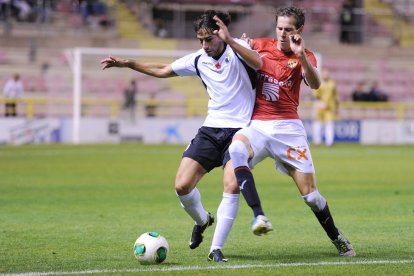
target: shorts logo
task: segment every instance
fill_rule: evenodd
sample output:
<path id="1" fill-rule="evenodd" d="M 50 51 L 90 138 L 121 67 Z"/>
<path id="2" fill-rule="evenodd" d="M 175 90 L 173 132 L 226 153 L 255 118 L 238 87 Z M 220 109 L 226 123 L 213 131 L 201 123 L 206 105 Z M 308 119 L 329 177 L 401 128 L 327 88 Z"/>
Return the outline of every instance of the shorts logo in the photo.
<path id="1" fill-rule="evenodd" d="M 297 66 L 298 62 L 296 59 L 289 59 L 288 63 L 288 67 L 291 69 L 295 68 Z"/>
<path id="2" fill-rule="evenodd" d="M 308 157 L 306 156 L 307 148 L 303 149 L 303 151 L 299 149 L 289 148 L 287 151 L 287 155 L 289 159 L 294 160 L 298 160 L 298 161 L 302 159 L 303 157 L 306 160 L 308 160 Z"/>

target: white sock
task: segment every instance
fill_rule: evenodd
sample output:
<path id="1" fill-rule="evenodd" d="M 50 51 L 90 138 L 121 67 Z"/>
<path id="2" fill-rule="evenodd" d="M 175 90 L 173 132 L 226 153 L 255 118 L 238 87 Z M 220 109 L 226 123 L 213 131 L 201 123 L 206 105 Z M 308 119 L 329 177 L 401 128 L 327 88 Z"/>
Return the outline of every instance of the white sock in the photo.
<path id="1" fill-rule="evenodd" d="M 327 122 L 325 126 L 325 142 L 327 146 L 332 146 L 334 142 L 334 122 Z"/>
<path id="2" fill-rule="evenodd" d="M 201 196 L 199 190 L 195 187 L 189 194 L 180 196 L 181 195 L 177 195 L 180 201 L 181 205 L 184 209 L 190 216 L 195 222 L 198 225 L 204 225 L 207 221 L 207 213 L 205 209 L 203 207 L 201 200 Z"/>
<path id="3" fill-rule="evenodd" d="M 230 232 L 238 212 L 239 204 L 239 200 L 240 194 L 233 194 L 223 193 L 223 197 L 217 211 L 217 223 L 216 225 L 212 243 L 210 250 L 210 252 L 216 249 L 222 249 L 227 238 Z"/>
<path id="4" fill-rule="evenodd" d="M 319 212 L 321 211 L 325 208 L 326 204 L 326 199 L 321 195 L 317 189 L 316 190 L 306 195 L 302 196 L 302 197 L 307 205 L 315 212 Z"/>
<path id="5" fill-rule="evenodd" d="M 322 141 L 322 124 L 318 121 L 315 120 L 312 125 L 313 131 L 312 135 L 313 143 L 316 145 L 320 145 Z"/>

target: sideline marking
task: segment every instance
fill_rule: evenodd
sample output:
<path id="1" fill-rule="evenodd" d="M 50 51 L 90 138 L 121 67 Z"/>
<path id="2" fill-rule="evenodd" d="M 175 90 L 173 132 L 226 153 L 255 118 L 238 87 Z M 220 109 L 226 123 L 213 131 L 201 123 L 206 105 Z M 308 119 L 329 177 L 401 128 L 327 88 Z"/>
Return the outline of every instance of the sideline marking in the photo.
<path id="1" fill-rule="evenodd" d="M 414 260 L 374 260 L 372 261 L 338 262 L 327 262 L 305 263 L 293 263 L 261 264 L 253 265 L 255 264 L 239 265 L 228 265 L 206 266 L 182 266 L 162 267 L 138 269 L 120 269 L 86 270 L 82 271 L 42 272 L 31 272 L 11 274 L 0 274 L 0 276 L 36 276 L 59 275 L 74 275 L 87 274 L 110 273 L 128 273 L 147 272 L 151 272 L 178 271 L 201 270 L 233 269 L 254 268 L 266 268 L 289 267 L 312 266 L 346 265 L 359 265 L 382 264 L 395 264 L 414 263 Z"/>

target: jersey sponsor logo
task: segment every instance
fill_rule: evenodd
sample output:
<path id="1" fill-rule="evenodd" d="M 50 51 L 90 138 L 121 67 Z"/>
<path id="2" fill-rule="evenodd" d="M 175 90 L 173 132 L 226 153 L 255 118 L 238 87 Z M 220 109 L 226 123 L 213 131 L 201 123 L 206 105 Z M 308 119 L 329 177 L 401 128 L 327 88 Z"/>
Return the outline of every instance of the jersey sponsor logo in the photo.
<path id="1" fill-rule="evenodd" d="M 289 148 L 287 151 L 287 157 L 292 160 L 296 160 L 298 161 L 302 159 L 308 160 L 308 158 L 306 154 L 307 150 L 305 147 L 303 150 L 302 150 L 298 148 Z"/>
<path id="2" fill-rule="evenodd" d="M 275 78 L 274 77 L 264 73 L 258 73 L 258 80 L 263 82 L 263 83 L 267 82 L 268 83 L 273 83 L 277 85 L 279 84 L 279 81 Z"/>
<path id="3" fill-rule="evenodd" d="M 258 73 L 258 79 L 262 84 L 261 94 L 262 94 L 265 99 L 265 100 L 274 102 L 278 100 L 279 98 L 279 81 L 273 77 L 264 73 Z"/>
<path id="4" fill-rule="evenodd" d="M 261 72 L 257 74 L 258 81 L 264 83 L 272 83 L 280 87 L 284 87 L 289 88 L 293 86 L 293 81 L 291 80 L 291 76 L 288 77 L 287 81 L 280 81 L 272 76 Z"/>
<path id="5" fill-rule="evenodd" d="M 293 83 L 290 79 L 285 82 L 280 81 L 279 84 L 280 87 L 284 87 L 289 88 L 293 86 Z"/>
<path id="6" fill-rule="evenodd" d="M 296 67 L 298 63 L 298 60 L 294 59 L 289 59 L 288 62 L 288 64 L 287 64 L 290 69 L 292 69 Z"/>
<path id="7" fill-rule="evenodd" d="M 274 102 L 278 100 L 279 98 L 279 87 L 277 84 L 273 83 L 267 83 L 267 82 L 263 84 L 262 89 L 262 94 L 266 100 L 266 101 L 270 101 Z"/>

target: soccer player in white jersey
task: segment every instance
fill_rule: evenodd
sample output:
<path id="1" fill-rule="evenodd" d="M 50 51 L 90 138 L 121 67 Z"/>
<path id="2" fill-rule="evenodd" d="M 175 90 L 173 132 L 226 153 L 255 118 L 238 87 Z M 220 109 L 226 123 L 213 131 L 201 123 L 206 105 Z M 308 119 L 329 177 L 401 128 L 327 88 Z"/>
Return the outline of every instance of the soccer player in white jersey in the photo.
<path id="1" fill-rule="evenodd" d="M 246 126 L 249 122 L 252 114 L 255 96 L 255 89 L 256 70 L 260 68 L 262 64 L 261 59 L 256 51 L 251 50 L 250 46 L 245 41 L 230 37 L 227 27 L 230 22 L 229 14 L 211 10 L 206 12 L 194 21 L 195 32 L 202 46 L 197 52 L 187 55 L 175 61 L 171 64 L 149 63 L 122 59 L 110 56 L 101 61 L 104 69 L 112 67 L 126 67 L 148 75 L 160 78 L 179 76 L 190 76 L 199 75 L 210 97 L 208 104 L 208 113 L 203 125 L 185 151 L 176 175 L 175 184 L 175 190 L 183 208 L 195 222 L 190 243 L 190 249 L 197 248 L 202 241 L 204 230 L 214 222 L 214 216 L 205 210 L 202 204 L 200 193 L 196 186 L 203 176 L 215 167 L 224 166 L 224 175 L 223 180 L 224 188 L 223 197 L 217 211 L 217 222 L 208 260 L 217 262 L 228 261 L 223 257 L 222 249 L 238 212 L 239 200 L 239 189 L 229 155 L 227 151 L 233 136 L 239 129 Z"/>
<path id="2" fill-rule="evenodd" d="M 253 49 L 257 50 L 262 57 L 263 66 L 258 72 L 258 81 L 255 106 L 250 125 L 236 133 L 230 146 L 229 150 L 237 179 L 240 189 L 248 204 L 252 208 L 255 218 L 252 225 L 252 229 L 255 234 L 260 235 L 272 230 L 272 226 L 264 214 L 250 169 L 267 157 L 273 158 L 277 169 L 288 176 L 292 177 L 305 203 L 310 207 L 328 236 L 337 249 L 340 256 L 355 256 L 356 254 L 351 244 L 335 225 L 333 218 L 326 200 L 319 192 L 316 185 L 315 172 L 305 130 L 297 112 L 300 88 L 302 80 L 313 89 L 317 89 L 321 83 L 319 75 L 316 69 L 316 60 L 314 54 L 305 48 L 301 34 L 304 28 L 305 16 L 303 11 L 295 7 L 287 7 L 276 10 L 276 39 L 269 38 L 245 39 L 251 42 Z"/>

